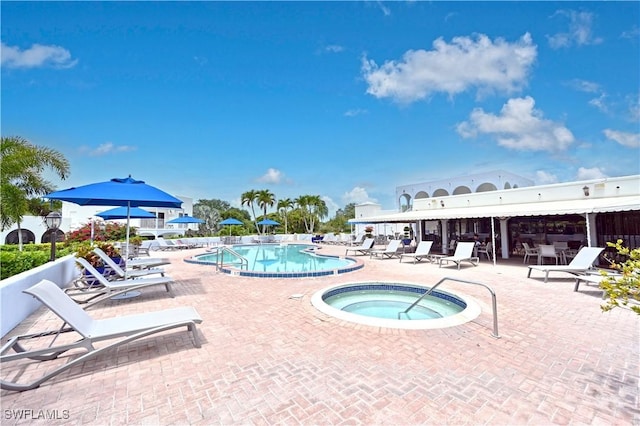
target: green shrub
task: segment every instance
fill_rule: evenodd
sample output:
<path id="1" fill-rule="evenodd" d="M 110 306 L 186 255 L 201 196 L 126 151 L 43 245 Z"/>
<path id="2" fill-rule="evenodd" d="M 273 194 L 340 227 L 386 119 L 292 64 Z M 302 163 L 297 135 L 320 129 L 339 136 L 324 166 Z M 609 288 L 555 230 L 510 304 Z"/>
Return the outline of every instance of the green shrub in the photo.
<path id="1" fill-rule="evenodd" d="M 605 305 L 601 305 L 602 311 L 609 311 L 617 307 L 626 306 L 632 301 L 636 302 L 629 308 L 640 316 L 640 308 L 637 304 L 640 300 L 640 248 L 631 249 L 623 246 L 623 241 L 619 240 L 615 243 L 608 242 L 607 246 L 616 248 L 618 255 L 625 261 L 615 262 L 612 263 L 612 267 L 618 271 L 619 275 L 610 275 L 605 273 L 600 285 L 608 299 Z"/>
<path id="2" fill-rule="evenodd" d="M 19 251 L 17 245 L 0 245 L 0 279 L 4 279 L 44 264 L 48 262 L 50 258 L 50 244 L 30 244 L 24 246 L 24 251 Z M 75 252 L 76 246 L 64 243 L 56 243 L 56 258 L 60 258 Z"/>
<path id="3" fill-rule="evenodd" d="M 42 251 L 22 251 L 2 251 L 0 254 L 0 264 L 3 266 L 0 270 L 0 279 L 5 279 L 12 276 L 31 269 L 46 263 L 49 261 L 49 253 Z"/>

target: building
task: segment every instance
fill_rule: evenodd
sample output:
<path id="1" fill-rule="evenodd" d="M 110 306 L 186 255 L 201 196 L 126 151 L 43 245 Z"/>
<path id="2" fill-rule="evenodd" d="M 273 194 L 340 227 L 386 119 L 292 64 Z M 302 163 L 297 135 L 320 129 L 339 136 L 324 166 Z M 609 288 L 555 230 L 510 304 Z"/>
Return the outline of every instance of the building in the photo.
<path id="1" fill-rule="evenodd" d="M 419 199 L 492 191 L 515 188 L 533 186 L 534 182 L 523 177 L 501 170 L 490 172 L 463 176 L 396 187 L 396 199 L 398 203 L 398 210 L 401 212 L 412 210 L 414 200 Z"/>
<path id="2" fill-rule="evenodd" d="M 396 191 L 399 209 L 394 213 L 355 217 L 350 223 L 411 223 L 415 229 L 416 240 L 434 240 L 434 249 L 446 253 L 453 240 L 459 241 L 470 240 L 476 232 L 481 238 L 494 241 L 498 256 L 506 258 L 519 253 L 523 242 L 540 243 L 566 242 L 571 246 L 606 246 L 606 242 L 622 239 L 626 245 L 633 248 L 640 247 L 640 175 L 599 179 L 535 186 L 526 181 L 514 180 L 501 172 L 486 175 L 495 179 L 484 180 L 471 176 L 456 179 L 398 187 Z M 476 187 L 465 185 L 470 191 L 460 190 L 462 181 L 470 181 L 479 183 Z M 500 190 L 494 181 L 498 175 L 503 183 Z M 438 190 L 452 188 L 451 193 Z M 436 189 L 428 192 L 427 187 Z M 487 182 L 496 187 L 487 186 Z"/>
<path id="3" fill-rule="evenodd" d="M 187 229 L 198 230 L 198 224 L 169 224 L 168 221 L 186 215 L 192 216 L 193 204 L 192 198 L 177 196 L 182 202 L 182 209 L 154 208 L 144 208 L 157 216 L 153 219 L 130 219 L 130 226 L 137 228 L 137 235 L 145 237 L 157 237 L 173 235 L 183 235 Z M 78 229 L 87 224 L 92 222 L 99 227 L 104 221 L 95 215 L 113 207 L 105 206 L 82 206 L 67 202 L 62 202 L 62 222 L 58 232 L 58 242 L 63 239 L 65 233 Z M 23 243 L 47 243 L 51 241 L 51 230 L 47 229 L 44 218 L 35 216 L 25 216 L 21 225 Z M 10 228 L 0 232 L 0 244 L 16 244 L 18 240 L 17 224 L 13 224 Z M 126 223 L 126 220 L 116 220 L 113 222 Z"/>

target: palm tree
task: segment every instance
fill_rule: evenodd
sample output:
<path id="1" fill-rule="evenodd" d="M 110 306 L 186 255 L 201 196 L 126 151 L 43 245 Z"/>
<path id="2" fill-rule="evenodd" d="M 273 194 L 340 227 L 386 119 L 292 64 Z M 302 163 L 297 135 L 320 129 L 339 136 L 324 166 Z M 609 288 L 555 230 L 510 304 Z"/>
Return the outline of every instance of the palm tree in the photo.
<path id="1" fill-rule="evenodd" d="M 324 200 L 318 195 L 310 196 L 310 210 L 311 214 L 310 219 L 310 226 L 312 233 L 315 226 L 315 222 L 320 220 L 328 215 L 328 208 Z"/>
<path id="2" fill-rule="evenodd" d="M 23 218 L 29 211 L 29 199 L 54 191 L 53 185 L 41 176 L 45 168 L 50 168 L 62 179 L 66 179 L 69 173 L 70 167 L 68 160 L 59 152 L 53 149 L 34 145 L 22 137 L 2 137 L 0 144 L 0 156 L 2 160 L 2 172 L 0 176 L 0 225 L 3 230 L 16 223 L 18 228 L 19 250 L 22 250 L 22 241 L 21 222 Z"/>
<path id="3" fill-rule="evenodd" d="M 323 217 L 326 217 L 328 213 L 328 209 L 325 202 L 317 195 L 304 195 L 297 198 L 295 202 L 299 207 L 302 213 L 305 229 L 307 233 L 313 233 L 316 221 Z"/>
<path id="4" fill-rule="evenodd" d="M 260 233 L 257 223 L 257 220 L 254 207 L 254 204 L 257 199 L 258 195 L 258 191 L 254 190 L 250 190 L 245 192 L 241 195 L 241 206 L 247 205 L 251 209 L 254 223 L 254 225 L 258 233 Z"/>
<path id="5" fill-rule="evenodd" d="M 282 215 L 284 219 L 285 227 L 285 234 L 288 234 L 288 219 L 287 214 L 289 209 L 293 208 L 294 204 L 294 203 L 290 198 L 286 198 L 278 201 L 277 205 L 277 209 L 278 211 L 282 211 Z"/>
<path id="6" fill-rule="evenodd" d="M 275 195 L 267 189 L 263 190 L 257 191 L 257 195 L 256 199 L 260 208 L 262 208 L 263 212 L 263 220 L 267 218 L 267 207 L 273 206 L 275 202 Z M 266 225 L 263 225 L 262 233 L 264 234 L 266 230 Z"/>

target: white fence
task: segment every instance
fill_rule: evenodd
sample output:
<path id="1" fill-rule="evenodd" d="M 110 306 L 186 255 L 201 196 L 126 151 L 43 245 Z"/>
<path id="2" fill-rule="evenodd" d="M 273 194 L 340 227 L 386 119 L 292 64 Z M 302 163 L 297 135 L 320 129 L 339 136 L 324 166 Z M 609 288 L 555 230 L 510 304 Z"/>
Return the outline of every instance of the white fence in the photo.
<path id="1" fill-rule="evenodd" d="M 43 279 L 47 279 L 62 287 L 66 286 L 70 282 L 77 276 L 78 270 L 75 266 L 74 255 L 68 255 L 53 262 L 49 262 L 36 268 L 19 274 L 0 281 L 0 335 L 4 336 L 36 310 L 43 305 L 40 302 L 31 296 L 22 292 L 24 290 L 38 283 Z"/>

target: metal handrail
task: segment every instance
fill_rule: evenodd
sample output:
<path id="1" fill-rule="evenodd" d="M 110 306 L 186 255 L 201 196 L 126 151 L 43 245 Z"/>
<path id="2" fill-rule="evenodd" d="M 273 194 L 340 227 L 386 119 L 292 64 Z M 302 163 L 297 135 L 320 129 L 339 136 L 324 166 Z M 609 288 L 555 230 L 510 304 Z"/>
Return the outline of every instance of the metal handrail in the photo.
<path id="1" fill-rule="evenodd" d="M 493 330 L 492 337 L 496 338 L 500 338 L 498 331 L 497 309 L 497 305 L 496 294 L 490 287 L 485 284 L 478 282 L 448 277 L 444 277 L 426 292 L 422 295 L 410 306 L 404 311 L 398 313 L 398 319 L 400 319 L 401 315 L 406 314 L 422 300 L 427 296 L 431 294 L 439 285 L 448 280 L 463 283 L 483 286 L 491 293 L 492 299 L 493 321 Z"/>
<path id="2" fill-rule="evenodd" d="M 244 257 L 232 249 L 228 247 L 224 246 L 220 246 L 215 248 L 216 258 L 216 266 L 219 270 L 223 267 L 224 251 L 240 259 L 240 269 L 248 269 L 248 260 Z M 221 254 L 222 251 L 222 256 Z"/>

